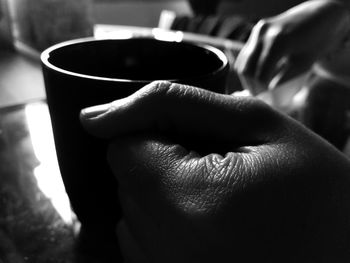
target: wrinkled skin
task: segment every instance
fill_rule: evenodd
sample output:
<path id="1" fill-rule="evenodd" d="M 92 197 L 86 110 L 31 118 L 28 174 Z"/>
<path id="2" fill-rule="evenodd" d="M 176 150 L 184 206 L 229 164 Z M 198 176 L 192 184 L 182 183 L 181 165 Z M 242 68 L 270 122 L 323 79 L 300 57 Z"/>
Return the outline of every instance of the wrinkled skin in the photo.
<path id="1" fill-rule="evenodd" d="M 109 138 L 111 142 L 107 158 L 120 186 L 119 192 L 125 218 L 117 227 L 122 249 L 128 262 L 308 262 L 347 262 L 350 258 L 350 180 L 350 161 L 329 144 L 290 118 L 279 113 L 261 101 L 248 97 L 238 97 L 216 94 L 197 88 L 164 82 L 157 82 L 149 85 L 127 98 L 104 105 L 81 111 L 81 122 L 87 131 L 99 137 Z"/>
<path id="2" fill-rule="evenodd" d="M 262 19 L 255 25 L 247 42 L 239 54 L 234 66 L 237 72 L 245 78 L 251 91 L 251 93 L 255 95 L 267 89 L 273 89 L 280 84 L 306 71 L 317 61 L 331 55 L 341 49 L 342 43 L 345 37 L 349 32 L 349 25 L 350 21 L 347 8 L 339 2 L 331 0 L 311 0 L 296 6 L 276 16 Z"/>

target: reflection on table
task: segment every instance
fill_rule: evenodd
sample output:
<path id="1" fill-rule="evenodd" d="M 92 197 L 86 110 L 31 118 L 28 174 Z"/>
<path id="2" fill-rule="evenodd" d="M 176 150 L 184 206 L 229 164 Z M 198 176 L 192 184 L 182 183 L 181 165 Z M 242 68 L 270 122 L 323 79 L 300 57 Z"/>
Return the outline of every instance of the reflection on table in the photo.
<path id="1" fill-rule="evenodd" d="M 61 179 L 57 162 L 47 104 L 43 101 L 26 105 L 10 107 L 0 109 L 0 239 L 0 262 L 11 263 L 31 262 L 35 263 L 60 262 L 110 262 L 111 257 L 105 256 L 109 253 L 100 254 L 96 251 L 85 249 L 81 244 L 79 235 L 80 224 L 72 211 Z"/>

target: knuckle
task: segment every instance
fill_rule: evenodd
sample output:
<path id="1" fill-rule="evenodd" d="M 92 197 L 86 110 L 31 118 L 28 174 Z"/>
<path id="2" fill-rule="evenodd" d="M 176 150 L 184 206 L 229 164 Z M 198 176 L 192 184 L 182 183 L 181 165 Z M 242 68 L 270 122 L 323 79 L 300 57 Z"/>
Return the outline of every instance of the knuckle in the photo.
<path id="1" fill-rule="evenodd" d="M 257 32 L 264 33 L 270 25 L 270 24 L 267 19 L 260 19 L 254 27 L 253 30 L 256 30 Z"/>
<path id="2" fill-rule="evenodd" d="M 207 102 L 212 100 L 215 95 L 212 92 L 188 85 L 173 83 L 168 88 L 163 99 L 163 103 L 164 103 L 169 107 L 178 107 L 179 102 L 181 102 L 183 106 L 183 109 L 189 109 L 194 106 L 194 103 L 199 102 Z"/>
<path id="3" fill-rule="evenodd" d="M 206 167 L 202 164 L 195 162 L 187 166 L 187 173 L 185 170 L 180 176 L 180 182 L 178 183 L 177 192 L 176 202 L 179 209 L 183 213 L 185 217 L 194 218 L 206 217 L 212 212 L 213 206 L 218 202 L 213 200 L 212 186 L 207 182 L 203 179 L 208 172 Z M 216 196 L 214 197 L 217 199 L 220 197 Z"/>
<path id="4" fill-rule="evenodd" d="M 267 34 L 270 30 L 270 29 L 274 27 L 274 24 L 272 23 L 267 19 L 260 19 L 253 28 L 252 33 L 256 38 L 258 40 L 264 39 Z"/>
<path id="5" fill-rule="evenodd" d="M 167 93 L 171 88 L 173 84 L 167 81 L 155 81 L 145 86 L 141 89 L 134 93 L 132 96 L 134 98 L 132 101 L 136 102 L 140 105 L 152 105 L 152 107 L 162 107 L 162 106 L 164 102 L 164 98 L 167 97 Z"/>
<path id="6" fill-rule="evenodd" d="M 230 198 L 230 195 L 241 185 L 240 172 L 243 162 L 240 158 L 235 158 L 231 155 L 223 156 L 216 154 L 211 154 L 202 159 L 202 161 L 195 166 L 196 172 L 186 181 L 185 193 L 182 193 L 178 203 L 181 210 L 186 216 L 191 217 L 202 218 L 214 216 L 221 211 Z"/>
<path id="7" fill-rule="evenodd" d="M 198 95 L 198 89 L 194 88 L 194 87 L 182 84 L 180 84 L 174 83 L 170 85 L 168 91 L 167 89 L 166 95 L 169 97 L 174 97 L 178 98 L 191 97 Z"/>
<path id="8" fill-rule="evenodd" d="M 261 19 L 256 25 L 255 27 L 254 27 L 260 38 L 266 41 L 275 42 L 283 42 L 286 36 L 286 30 L 280 25 L 272 22 L 267 19 Z"/>
<path id="9" fill-rule="evenodd" d="M 147 90 L 144 91 L 144 96 L 149 97 L 151 97 L 160 101 L 164 102 L 164 99 L 167 102 L 171 102 L 171 101 L 191 97 L 191 98 L 200 95 L 200 91 L 194 87 L 182 84 L 174 83 L 167 81 L 156 81 L 147 86 Z"/>
<path id="10" fill-rule="evenodd" d="M 234 191 L 240 183 L 241 179 L 242 172 L 244 169 L 243 160 L 239 154 L 233 153 L 227 153 L 223 156 L 216 154 L 211 154 L 207 159 L 207 165 L 208 175 L 209 175 L 206 179 L 213 189 L 222 193 L 226 193 Z"/>
<path id="11" fill-rule="evenodd" d="M 146 86 L 142 90 L 142 94 L 143 92 L 144 96 L 150 96 L 152 97 L 157 96 L 160 94 L 165 95 L 170 88 L 172 84 L 173 83 L 171 83 L 167 81 L 155 81 Z"/>

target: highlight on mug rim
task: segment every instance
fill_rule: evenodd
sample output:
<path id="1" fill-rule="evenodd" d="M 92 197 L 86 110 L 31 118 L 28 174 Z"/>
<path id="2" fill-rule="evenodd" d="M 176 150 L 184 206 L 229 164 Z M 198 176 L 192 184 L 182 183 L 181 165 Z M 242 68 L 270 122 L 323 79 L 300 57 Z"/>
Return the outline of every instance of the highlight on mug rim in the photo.
<path id="1" fill-rule="evenodd" d="M 63 74 L 84 78 L 98 80 L 110 81 L 123 82 L 131 82 L 144 83 L 146 84 L 150 82 L 149 80 L 137 80 L 122 78 L 118 78 L 104 77 L 80 73 L 68 70 L 61 67 L 57 66 L 50 62 L 50 57 L 54 52 L 63 48 L 69 46 L 77 45 L 83 43 L 99 42 L 108 41 L 119 41 L 135 39 L 152 40 L 162 42 L 172 42 L 180 44 L 190 45 L 207 50 L 216 56 L 221 63 L 219 67 L 213 71 L 209 73 L 201 75 L 195 75 L 186 79 L 204 79 L 214 75 L 220 72 L 229 67 L 229 62 L 227 57 L 223 51 L 213 46 L 206 44 L 196 43 L 184 41 L 179 42 L 172 40 L 161 40 L 151 37 L 136 37 L 132 36 L 127 38 L 102 38 L 89 37 L 70 40 L 59 43 L 52 46 L 48 48 L 42 52 L 40 57 L 42 65 L 52 70 L 59 72 Z M 167 81 L 175 81 L 178 79 L 161 79 Z"/>

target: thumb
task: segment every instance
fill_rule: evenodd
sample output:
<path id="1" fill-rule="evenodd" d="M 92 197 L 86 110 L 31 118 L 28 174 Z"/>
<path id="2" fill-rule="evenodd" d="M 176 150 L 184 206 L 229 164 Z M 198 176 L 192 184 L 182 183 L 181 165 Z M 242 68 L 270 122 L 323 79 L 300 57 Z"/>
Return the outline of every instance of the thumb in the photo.
<path id="1" fill-rule="evenodd" d="M 281 117 L 271 108 L 264 103 L 254 98 L 247 98 L 218 94 L 194 87 L 166 82 L 155 82 L 146 86 L 129 97 L 118 100 L 105 105 L 96 106 L 82 110 L 80 118 L 82 124 L 87 131 L 96 136 L 106 138 L 111 138 L 128 134 L 153 133 L 165 135 L 175 135 L 179 137 L 199 139 L 198 137 L 215 142 L 244 142 L 250 144 L 256 144 L 271 136 L 271 131 L 280 125 Z"/>

